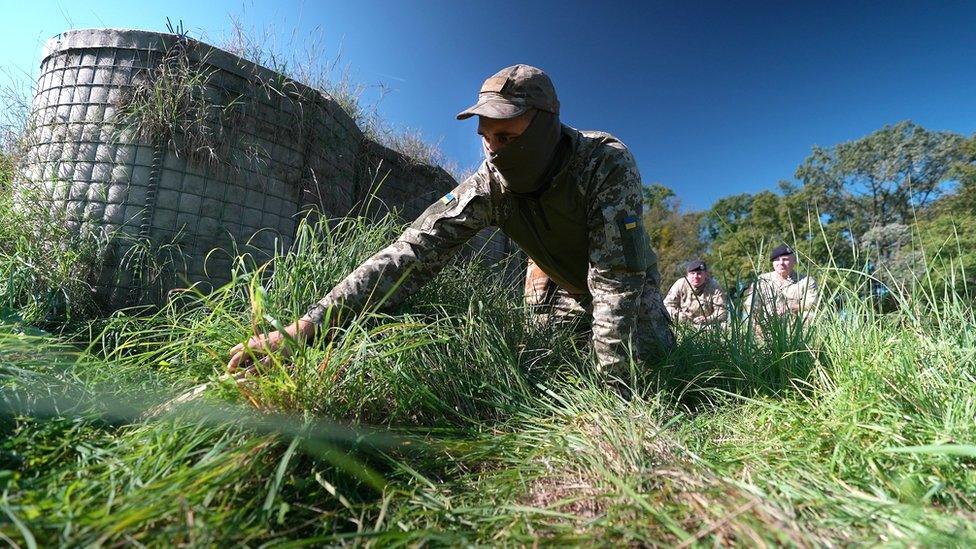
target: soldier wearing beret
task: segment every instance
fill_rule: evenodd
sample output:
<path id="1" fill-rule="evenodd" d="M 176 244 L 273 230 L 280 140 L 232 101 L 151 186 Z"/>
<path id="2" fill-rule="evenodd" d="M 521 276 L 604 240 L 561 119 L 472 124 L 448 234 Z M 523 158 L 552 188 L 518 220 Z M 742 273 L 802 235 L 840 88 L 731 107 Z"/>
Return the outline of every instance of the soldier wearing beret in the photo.
<path id="1" fill-rule="evenodd" d="M 747 291 L 744 303 L 748 313 L 754 315 L 757 321 L 777 317 L 795 315 L 800 316 L 807 325 L 814 315 L 819 296 L 818 285 L 812 276 L 797 274 L 796 269 L 796 254 L 792 248 L 784 244 L 773 249 L 770 255 L 773 271 L 761 274 L 756 281 Z"/>
<path id="2" fill-rule="evenodd" d="M 705 262 L 701 260 L 692 260 L 686 264 L 686 276 L 679 279 L 673 284 L 664 300 L 665 305 L 674 320 L 697 326 L 721 326 L 726 320 L 728 315 L 727 308 L 727 298 L 725 292 L 721 286 L 711 275 Z"/>
<path id="3" fill-rule="evenodd" d="M 531 305 L 558 317 L 581 317 L 587 319 L 599 370 L 615 377 L 626 373 L 632 352 L 642 358 L 663 355 L 675 341 L 659 288 L 657 262 L 642 221 L 642 184 L 635 160 L 628 149 L 610 133 L 581 131 L 559 123 L 560 105 L 550 78 L 542 70 L 524 64 L 505 68 L 483 82 L 476 104 L 457 115 L 458 120 L 476 116 L 486 159 L 477 172 L 432 205 L 391 245 L 375 254 L 345 278 L 286 331 L 293 338 L 304 341 L 320 328 L 325 318 L 333 319 L 375 308 L 382 297 L 383 308 L 393 307 L 434 277 L 463 244 L 488 225 L 501 228 L 530 258 L 526 280 L 526 298 Z M 278 332 L 255 337 L 231 350 L 230 371 L 249 361 L 253 355 L 278 347 L 284 336 Z"/>

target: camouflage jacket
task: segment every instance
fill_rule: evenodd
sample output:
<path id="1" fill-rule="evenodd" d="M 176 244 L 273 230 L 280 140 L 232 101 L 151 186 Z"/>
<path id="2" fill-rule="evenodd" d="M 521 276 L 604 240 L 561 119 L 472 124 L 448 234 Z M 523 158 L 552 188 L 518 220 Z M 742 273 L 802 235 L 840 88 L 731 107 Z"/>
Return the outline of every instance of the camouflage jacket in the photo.
<path id="1" fill-rule="evenodd" d="M 800 314 L 806 322 L 812 319 L 820 295 L 816 281 L 812 277 L 795 273 L 790 277 L 785 279 L 775 272 L 768 272 L 760 275 L 757 280 L 747 291 L 744 303 L 747 313 L 751 314 L 757 312 L 766 316 L 782 316 L 792 314 Z"/>
<path id="2" fill-rule="evenodd" d="M 383 307 L 392 307 L 432 278 L 466 241 L 488 226 L 498 226 L 559 285 L 576 293 L 588 293 L 592 298 L 592 340 L 601 368 L 619 368 L 628 358 L 627 351 L 635 332 L 641 295 L 646 282 L 658 286 L 657 264 L 642 222 L 642 185 L 635 161 L 624 145 L 606 132 L 582 132 L 563 125 L 564 139 L 569 140 L 568 156 L 548 187 L 537 197 L 526 197 L 506 191 L 493 167 L 485 161 L 477 172 L 427 209 L 395 242 L 368 259 L 307 312 L 305 319 L 320 323 L 327 308 L 338 306 L 356 312 L 376 306 L 382 299 Z"/>
<path id="3" fill-rule="evenodd" d="M 664 304 L 672 318 L 678 321 L 690 321 L 696 318 L 701 318 L 700 323 L 704 325 L 717 324 L 726 320 L 727 314 L 726 295 L 720 284 L 714 278 L 710 278 L 701 288 L 695 289 L 686 277 L 682 277 L 673 284 L 664 300 Z"/>

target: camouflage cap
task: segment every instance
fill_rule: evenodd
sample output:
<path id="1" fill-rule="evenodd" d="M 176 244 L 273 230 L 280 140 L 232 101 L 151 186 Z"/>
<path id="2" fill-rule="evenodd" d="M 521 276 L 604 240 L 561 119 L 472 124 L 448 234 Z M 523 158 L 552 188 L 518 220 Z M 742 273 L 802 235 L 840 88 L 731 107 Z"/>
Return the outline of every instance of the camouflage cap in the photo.
<path id="1" fill-rule="evenodd" d="M 528 65 L 518 64 L 501 70 L 484 82 L 481 87 L 477 103 L 456 116 L 459 121 L 477 115 L 495 119 L 507 119 L 516 117 L 533 108 L 559 115 L 559 104 L 553 84 L 548 75 L 540 69 Z"/>

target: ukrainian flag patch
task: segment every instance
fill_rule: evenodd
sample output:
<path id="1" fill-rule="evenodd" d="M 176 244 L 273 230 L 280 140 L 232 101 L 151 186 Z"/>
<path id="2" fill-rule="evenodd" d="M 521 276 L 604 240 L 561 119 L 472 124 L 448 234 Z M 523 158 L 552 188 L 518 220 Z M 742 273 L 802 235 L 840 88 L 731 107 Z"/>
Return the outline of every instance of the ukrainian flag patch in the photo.
<path id="1" fill-rule="evenodd" d="M 637 228 L 639 220 L 636 216 L 627 216 L 623 220 L 624 227 L 628 230 L 632 230 Z"/>
<path id="2" fill-rule="evenodd" d="M 456 199 L 455 195 L 452 194 L 454 193 L 447 193 L 447 194 L 443 196 L 440 200 L 444 205 L 446 205 L 450 203 Z"/>

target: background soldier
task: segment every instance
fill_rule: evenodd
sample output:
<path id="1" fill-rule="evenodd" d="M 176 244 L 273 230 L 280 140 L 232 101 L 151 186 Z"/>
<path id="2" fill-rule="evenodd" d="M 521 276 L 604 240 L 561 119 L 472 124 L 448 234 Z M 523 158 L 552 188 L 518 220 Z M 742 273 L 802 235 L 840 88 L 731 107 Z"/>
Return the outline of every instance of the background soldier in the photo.
<path id="1" fill-rule="evenodd" d="M 664 300 L 665 305 L 669 313 L 674 320 L 700 326 L 720 325 L 727 320 L 727 297 L 722 287 L 715 279 L 711 277 L 706 264 L 701 260 L 692 260 L 686 266 L 686 276 L 679 279 L 673 284 Z"/>
<path id="2" fill-rule="evenodd" d="M 619 377 L 627 373 L 632 350 L 643 359 L 661 355 L 673 345 L 674 339 L 660 293 L 657 262 L 642 222 L 642 183 L 633 157 L 622 143 L 607 133 L 577 130 L 559 123 L 559 104 L 551 80 L 541 69 L 517 64 L 500 71 L 482 83 L 477 103 L 457 116 L 458 120 L 477 116 L 486 159 L 477 172 L 428 208 L 397 240 L 357 268 L 285 331 L 300 342 L 310 337 L 327 316 L 333 323 L 337 317 L 369 310 L 385 296 L 384 307 L 391 308 L 432 278 L 463 244 L 487 226 L 498 226 L 531 258 L 526 281 L 526 296 L 531 305 L 546 306 L 550 313 L 561 317 L 584 316 L 590 321 L 591 339 L 600 370 Z M 253 355 L 280 347 L 285 335 L 274 332 L 255 337 L 231 350 L 230 371 L 249 361 Z"/>
<path id="3" fill-rule="evenodd" d="M 791 315 L 801 315 L 805 324 L 809 324 L 815 312 L 819 296 L 817 284 L 812 277 L 795 273 L 796 254 L 787 244 L 775 247 L 770 256 L 773 266 L 773 271 L 761 274 L 756 281 L 747 291 L 744 303 L 748 314 L 758 313 L 758 320 Z"/>

